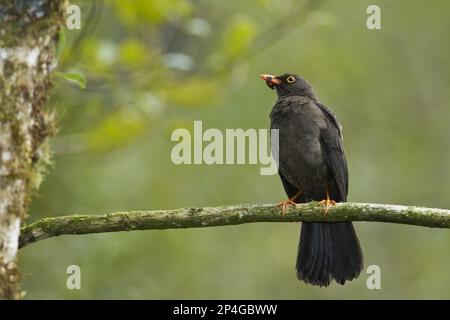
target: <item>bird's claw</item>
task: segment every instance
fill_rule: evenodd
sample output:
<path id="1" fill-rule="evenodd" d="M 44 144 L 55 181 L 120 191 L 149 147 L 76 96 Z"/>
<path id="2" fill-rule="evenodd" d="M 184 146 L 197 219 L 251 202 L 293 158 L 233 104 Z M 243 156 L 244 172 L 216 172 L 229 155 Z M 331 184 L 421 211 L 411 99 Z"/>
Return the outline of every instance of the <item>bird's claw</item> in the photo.
<path id="1" fill-rule="evenodd" d="M 289 199 L 288 200 L 282 201 L 277 204 L 277 207 L 281 209 L 281 214 L 284 218 L 285 212 L 286 210 L 289 205 L 296 206 L 296 204 L 293 200 Z"/>
<path id="2" fill-rule="evenodd" d="M 336 203 L 333 199 L 332 201 L 327 195 L 327 199 L 325 199 L 319 202 L 318 205 L 321 206 L 325 206 L 324 215 L 327 215 L 329 208 L 336 205 Z"/>

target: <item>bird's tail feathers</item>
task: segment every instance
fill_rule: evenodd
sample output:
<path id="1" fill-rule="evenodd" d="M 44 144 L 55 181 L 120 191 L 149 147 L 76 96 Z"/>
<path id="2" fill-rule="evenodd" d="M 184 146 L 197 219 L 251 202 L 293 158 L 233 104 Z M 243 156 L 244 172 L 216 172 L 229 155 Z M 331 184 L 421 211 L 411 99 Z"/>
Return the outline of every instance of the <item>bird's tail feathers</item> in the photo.
<path id="1" fill-rule="evenodd" d="M 351 222 L 345 222 L 343 223 L 302 223 L 301 233 L 296 267 L 298 279 L 313 285 L 324 286 L 328 286 L 333 279 L 342 285 L 347 281 L 357 278 L 363 267 L 363 260 L 361 248 L 355 231 Z"/>

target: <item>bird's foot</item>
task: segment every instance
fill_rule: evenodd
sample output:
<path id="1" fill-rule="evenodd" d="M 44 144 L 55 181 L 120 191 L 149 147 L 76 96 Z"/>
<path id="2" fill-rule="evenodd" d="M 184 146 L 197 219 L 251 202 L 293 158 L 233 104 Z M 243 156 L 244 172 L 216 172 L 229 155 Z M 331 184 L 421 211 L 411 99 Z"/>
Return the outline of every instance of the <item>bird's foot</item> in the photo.
<path id="1" fill-rule="evenodd" d="M 304 192 L 301 190 L 299 190 L 294 196 L 287 200 L 279 202 L 277 205 L 281 210 L 281 214 L 284 218 L 285 212 L 286 210 L 289 205 L 296 206 L 296 204 L 294 201 Z"/>
<path id="2" fill-rule="evenodd" d="M 281 209 L 281 214 L 284 218 L 285 212 L 286 210 L 289 205 L 296 206 L 296 204 L 293 200 L 289 199 L 288 200 L 282 201 L 277 204 L 277 207 Z"/>
<path id="3" fill-rule="evenodd" d="M 330 199 L 328 192 L 327 193 L 327 198 L 323 200 L 318 203 L 319 206 L 325 206 L 324 215 L 327 215 L 329 208 L 335 205 L 336 205 L 336 203 L 335 201 Z"/>

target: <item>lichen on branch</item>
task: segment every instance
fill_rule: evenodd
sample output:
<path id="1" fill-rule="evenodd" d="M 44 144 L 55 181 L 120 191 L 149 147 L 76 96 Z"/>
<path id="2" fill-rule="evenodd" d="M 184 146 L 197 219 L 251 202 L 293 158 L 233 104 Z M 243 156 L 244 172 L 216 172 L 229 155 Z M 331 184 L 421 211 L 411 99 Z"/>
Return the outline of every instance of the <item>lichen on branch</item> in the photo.
<path id="1" fill-rule="evenodd" d="M 49 74 L 56 64 L 54 53 L 56 36 L 62 25 L 67 0 L 24 1 L 2 0 L 0 12 L 0 178 L 0 299 L 15 299 L 21 296 L 18 288 L 19 278 L 16 263 L 20 225 L 25 218 L 32 192 L 38 187 L 43 169 L 49 158 L 49 153 L 46 141 L 54 130 L 52 116 L 44 110 L 44 105 L 48 99 L 51 87 Z"/>
<path id="2" fill-rule="evenodd" d="M 440 228 L 450 228 L 450 210 L 396 205 L 357 203 L 339 203 L 328 210 L 328 214 L 324 215 L 323 207 L 316 202 L 305 204 L 300 204 L 293 208 L 289 208 L 284 215 L 280 215 L 280 209 L 275 205 L 236 205 L 215 207 L 193 208 L 186 208 L 166 210 L 121 212 L 97 215 L 73 215 L 42 219 L 22 228 L 20 238 L 20 247 L 45 239 L 62 235 L 74 235 L 139 230 L 193 228 L 235 225 L 259 222 L 333 222 L 356 221 L 371 221 L 386 222 Z"/>

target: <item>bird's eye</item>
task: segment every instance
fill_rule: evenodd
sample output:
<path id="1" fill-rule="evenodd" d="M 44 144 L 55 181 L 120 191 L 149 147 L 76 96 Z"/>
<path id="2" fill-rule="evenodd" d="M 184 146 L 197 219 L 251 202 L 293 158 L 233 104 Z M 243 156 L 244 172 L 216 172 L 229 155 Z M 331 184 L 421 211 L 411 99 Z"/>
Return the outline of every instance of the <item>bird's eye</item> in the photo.
<path id="1" fill-rule="evenodd" d="M 286 78 L 287 82 L 291 84 L 295 82 L 296 80 L 294 76 L 290 76 Z"/>

